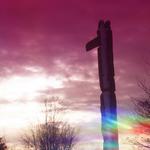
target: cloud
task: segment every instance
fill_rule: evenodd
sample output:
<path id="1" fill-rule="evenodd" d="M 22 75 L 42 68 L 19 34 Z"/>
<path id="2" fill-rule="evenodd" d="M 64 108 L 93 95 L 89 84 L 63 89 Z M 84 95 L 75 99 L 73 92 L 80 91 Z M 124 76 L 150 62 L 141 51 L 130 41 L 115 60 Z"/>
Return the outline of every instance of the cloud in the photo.
<path id="1" fill-rule="evenodd" d="M 86 42 L 96 36 L 97 24 L 99 19 L 110 19 L 112 23 L 114 42 L 114 54 L 116 77 L 117 92 L 118 99 L 124 103 L 126 98 L 135 94 L 137 90 L 134 77 L 141 74 L 142 62 L 139 66 L 139 60 L 141 63 L 143 57 L 148 56 L 149 52 L 149 34 L 150 30 L 149 25 L 149 0 L 144 3 L 140 0 L 138 1 L 127 1 L 123 2 L 117 1 L 113 2 L 109 0 L 103 2 L 96 0 L 92 1 L 66 0 L 62 1 L 54 0 L 50 1 L 46 0 L 43 1 L 39 0 L 26 1 L 22 2 L 16 0 L 12 2 L 8 0 L 9 1 L 1 2 L 0 16 L 1 20 L 0 31 L 0 65 L 1 69 L 0 74 L 1 78 L 10 77 L 14 75 L 23 76 L 31 76 L 43 72 L 50 76 L 60 76 L 65 79 L 63 88 L 53 89 L 48 89 L 39 91 L 42 95 L 46 94 L 57 95 L 61 95 L 66 101 L 66 105 L 71 106 L 76 109 L 83 109 L 89 106 L 99 106 L 99 93 L 100 95 L 98 77 L 96 49 L 88 53 L 85 52 L 85 46 Z"/>

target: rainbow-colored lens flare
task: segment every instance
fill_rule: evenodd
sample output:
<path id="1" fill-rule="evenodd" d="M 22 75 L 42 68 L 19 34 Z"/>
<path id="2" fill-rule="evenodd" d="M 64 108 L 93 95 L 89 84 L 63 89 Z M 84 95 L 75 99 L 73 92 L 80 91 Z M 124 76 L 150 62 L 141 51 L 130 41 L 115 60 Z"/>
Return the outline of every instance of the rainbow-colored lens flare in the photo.
<path id="1" fill-rule="evenodd" d="M 102 132 L 104 143 L 104 149 L 109 149 L 114 150 L 118 148 L 118 135 L 117 120 L 115 113 L 116 115 L 115 111 L 114 114 L 112 113 L 105 112 L 102 117 Z"/>
<path id="2" fill-rule="evenodd" d="M 122 112 L 124 113 L 118 113 L 118 122 L 116 118 L 115 119 L 115 114 L 114 116 L 111 114 L 105 114 L 102 119 L 102 131 L 104 142 L 104 147 L 105 149 L 109 149 L 113 150 L 117 149 L 118 145 L 117 140 L 118 142 L 118 130 L 120 135 L 120 133 L 122 133 L 136 135 L 145 134 L 145 135 L 150 133 L 150 118 L 145 118 L 134 113 L 130 114 L 132 113 L 126 112 Z"/>

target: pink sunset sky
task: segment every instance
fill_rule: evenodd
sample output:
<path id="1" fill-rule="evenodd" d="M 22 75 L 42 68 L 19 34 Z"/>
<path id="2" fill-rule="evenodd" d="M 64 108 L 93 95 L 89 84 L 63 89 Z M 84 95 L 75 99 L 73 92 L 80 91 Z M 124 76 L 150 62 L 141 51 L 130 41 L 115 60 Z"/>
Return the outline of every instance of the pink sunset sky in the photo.
<path id="1" fill-rule="evenodd" d="M 97 57 L 96 49 L 87 53 L 85 50 L 85 44 L 94 37 L 96 36 L 97 27 L 99 19 L 110 19 L 113 32 L 113 42 L 115 71 L 116 87 L 116 91 L 118 106 L 119 118 L 121 115 L 126 116 L 126 113 L 132 110 L 132 105 L 131 98 L 140 95 L 140 91 L 137 86 L 137 78 L 142 78 L 146 69 L 145 62 L 149 61 L 150 41 L 150 0 L 113 0 L 58 0 L 6 0 L 0 2 L 0 115 L 0 120 L 2 120 L 0 127 L 0 133 L 8 138 L 11 143 L 15 143 L 15 140 L 19 134 L 20 130 L 33 120 L 38 118 L 39 108 L 43 97 L 50 96 L 58 96 L 62 100 L 64 105 L 70 113 L 66 118 L 79 127 L 82 133 L 80 133 L 80 147 L 76 150 L 91 150 L 91 146 L 95 150 L 100 150 L 102 147 L 100 143 L 100 127 L 99 99 L 100 91 L 98 79 Z"/>

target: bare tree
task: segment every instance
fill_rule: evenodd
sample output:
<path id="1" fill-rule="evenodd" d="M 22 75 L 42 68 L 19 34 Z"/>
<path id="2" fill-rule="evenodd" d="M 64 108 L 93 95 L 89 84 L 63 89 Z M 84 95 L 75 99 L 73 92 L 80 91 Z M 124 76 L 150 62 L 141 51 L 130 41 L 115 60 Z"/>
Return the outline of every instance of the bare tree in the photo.
<path id="1" fill-rule="evenodd" d="M 21 138 L 22 143 L 29 149 L 40 150 L 71 150 L 75 144 L 76 134 L 75 128 L 71 127 L 68 123 L 61 121 L 63 120 L 58 119 L 58 114 L 62 108 L 58 108 L 60 107 L 56 106 L 56 103 L 58 103 L 58 98 L 52 98 L 51 100 L 47 99 L 45 101 L 45 111 L 44 109 L 45 117 L 45 123 L 40 124 L 33 126 L 30 129 L 27 133 L 23 134 L 23 135 Z"/>
<path id="2" fill-rule="evenodd" d="M 142 137 L 141 135 L 139 139 L 139 137 L 133 140 L 132 141 L 133 144 L 137 146 L 141 149 L 150 149 L 150 137 L 149 139 L 150 133 L 150 88 L 149 84 L 146 83 L 149 83 L 144 80 L 140 80 L 138 83 L 138 85 L 142 91 L 143 93 L 143 95 L 142 96 L 138 98 L 134 98 L 135 112 L 136 112 L 138 116 L 137 118 L 137 122 L 139 125 L 139 127 L 142 131 Z"/>
<path id="3" fill-rule="evenodd" d="M 5 139 L 2 137 L 0 137 L 0 150 L 7 150 L 9 148 L 7 148 Z"/>

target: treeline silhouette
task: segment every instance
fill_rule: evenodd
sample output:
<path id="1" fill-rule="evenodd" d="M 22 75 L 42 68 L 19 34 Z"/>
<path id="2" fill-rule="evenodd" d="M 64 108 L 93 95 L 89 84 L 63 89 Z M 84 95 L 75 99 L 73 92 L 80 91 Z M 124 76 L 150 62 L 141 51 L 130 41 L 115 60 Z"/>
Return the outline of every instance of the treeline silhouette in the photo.
<path id="1" fill-rule="evenodd" d="M 8 147 L 7 147 L 5 138 L 4 137 L 0 137 L 0 150 L 7 150 Z"/>

